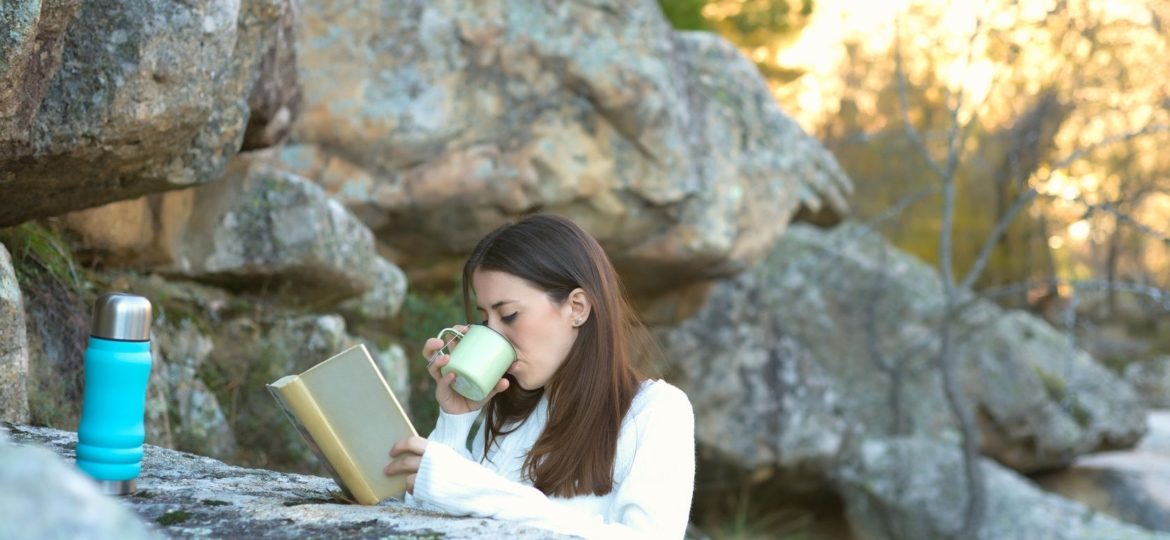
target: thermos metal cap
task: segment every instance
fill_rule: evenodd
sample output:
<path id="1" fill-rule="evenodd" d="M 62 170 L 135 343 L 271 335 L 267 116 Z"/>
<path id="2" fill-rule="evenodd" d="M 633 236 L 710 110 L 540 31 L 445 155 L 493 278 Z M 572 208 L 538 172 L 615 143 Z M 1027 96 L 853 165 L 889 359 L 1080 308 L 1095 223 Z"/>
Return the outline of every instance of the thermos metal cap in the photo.
<path id="1" fill-rule="evenodd" d="M 147 298 L 136 295 L 121 293 L 107 293 L 100 296 L 95 303 L 91 323 L 91 335 L 100 338 L 124 341 L 148 341 L 150 337 L 151 315 L 151 304 Z"/>

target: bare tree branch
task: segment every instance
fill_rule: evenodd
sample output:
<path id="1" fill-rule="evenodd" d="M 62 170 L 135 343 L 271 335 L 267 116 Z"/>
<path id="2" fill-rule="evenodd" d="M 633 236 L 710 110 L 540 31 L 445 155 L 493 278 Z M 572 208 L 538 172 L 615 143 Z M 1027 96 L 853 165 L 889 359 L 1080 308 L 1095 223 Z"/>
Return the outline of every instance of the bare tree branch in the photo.
<path id="1" fill-rule="evenodd" d="M 905 196 L 892 206 L 888 208 L 870 220 L 864 223 L 865 230 L 875 229 L 881 224 L 899 215 L 909 206 L 914 203 L 933 195 L 939 194 L 942 190 L 941 186 L 934 185 L 930 187 L 918 190 Z"/>
<path id="2" fill-rule="evenodd" d="M 954 104 L 950 111 L 952 124 L 947 137 L 947 160 L 945 170 L 949 178 L 953 178 L 959 162 L 959 158 L 964 141 L 958 138 L 961 126 L 959 119 L 959 113 L 963 103 L 963 99 L 966 89 L 966 80 L 974 56 L 975 44 L 981 33 L 983 22 L 983 14 L 979 13 L 976 17 L 975 24 L 967 44 L 967 54 Z M 959 146 L 955 147 L 957 141 Z"/>
<path id="3" fill-rule="evenodd" d="M 907 92 L 907 85 L 903 61 L 901 34 L 901 23 L 900 18 L 895 21 L 895 67 L 898 83 L 898 94 L 904 129 L 908 138 L 933 172 L 941 179 L 945 179 L 946 173 L 931 156 L 929 151 L 915 130 L 909 116 L 909 102 Z"/>
<path id="4" fill-rule="evenodd" d="M 1165 133 L 1170 132 L 1170 126 L 1159 124 L 1148 124 L 1141 129 L 1127 133 L 1108 137 L 1089 145 L 1074 152 L 1051 167 L 1052 172 L 1066 168 L 1074 162 L 1091 153 L 1103 147 L 1117 143 L 1127 141 L 1145 135 L 1157 133 Z"/>
<path id="5" fill-rule="evenodd" d="M 1082 219 L 1087 219 L 1097 212 L 1106 213 L 1115 217 L 1119 222 L 1123 222 L 1132 227 L 1147 235 L 1155 238 L 1165 244 L 1170 245 L 1170 236 L 1166 233 L 1159 231 L 1141 222 L 1117 208 L 1116 204 L 1108 202 L 1097 204 L 1093 204 L 1088 202 L 1081 197 L 1070 199 L 1060 197 L 1053 195 L 1045 194 L 1046 198 L 1066 200 L 1086 207 L 1086 211 Z"/>
<path id="6" fill-rule="evenodd" d="M 966 124 L 960 137 L 960 141 L 966 141 L 970 136 L 973 129 L 977 125 L 984 107 L 996 90 L 1009 70 L 1003 69 L 995 72 L 981 101 L 972 108 L 972 113 Z M 1027 40 L 1020 46 L 1025 49 L 1028 48 L 1035 40 L 1038 33 L 1034 32 L 1029 34 Z M 1016 17 L 1019 17 L 1020 5 L 1018 1 L 1013 1 L 1012 6 L 1016 8 Z M 960 158 L 965 148 L 965 144 L 960 144 L 958 148 Z"/>
<path id="7" fill-rule="evenodd" d="M 986 240 L 977 256 L 976 260 L 959 286 L 960 289 L 971 289 L 988 262 L 991 254 L 999 240 L 1019 212 L 1039 194 L 1035 188 L 1030 188 L 1019 196 L 1013 204 L 996 225 L 990 236 Z"/>
<path id="8" fill-rule="evenodd" d="M 902 51 L 900 18 L 896 22 L 895 51 L 895 67 L 898 83 L 898 93 L 904 128 L 907 136 L 942 183 L 943 204 L 941 229 L 939 233 L 939 263 L 945 298 L 946 312 L 951 312 L 959 292 L 954 276 L 952 246 L 955 212 L 955 174 L 959 160 L 959 150 L 955 145 L 960 130 L 959 111 L 962 105 L 963 87 L 961 83 L 953 104 L 949 104 L 952 124 L 946 142 L 947 155 L 945 168 L 941 167 L 930 154 L 910 121 L 906 79 Z M 960 428 L 964 471 L 968 487 L 968 498 L 963 526 L 954 534 L 961 540 L 976 539 L 982 524 L 986 508 L 985 479 L 979 466 L 978 427 L 958 381 L 957 367 L 954 352 L 954 327 L 950 317 L 945 317 L 939 330 L 940 344 L 938 359 L 946 398 Z M 973 55 L 974 43 L 981 31 L 982 21 L 980 16 L 968 44 L 968 56 Z"/>
<path id="9" fill-rule="evenodd" d="M 1055 287 L 1065 285 L 1083 291 L 1112 291 L 1129 293 L 1146 297 L 1161 304 L 1166 311 L 1170 311 L 1170 290 L 1162 289 L 1155 286 L 1137 283 L 1102 280 L 1071 280 L 1059 278 L 1050 278 L 1038 280 L 1031 280 L 987 289 L 981 292 L 976 298 L 990 299 L 1025 292 L 1042 286 Z M 958 309 L 963 309 L 966 305 L 959 305 Z"/>
<path id="10" fill-rule="evenodd" d="M 996 225 L 994 230 L 985 242 L 971 267 L 959 286 L 960 289 L 970 289 L 986 267 L 993 249 L 1008 227 L 1024 206 L 1039 196 L 1050 198 L 1057 198 L 1052 195 L 1039 193 L 1036 187 L 1032 187 L 1019 195 L 1013 204 Z M 1108 137 L 1084 148 L 1075 151 L 1051 167 L 1044 181 L 1057 171 L 1065 169 L 1079 159 L 1105 146 L 1130 140 L 1145 135 L 1170 131 L 1170 126 L 1151 124 L 1132 132 Z M 1097 210 L 1111 213 L 1142 231 L 1158 238 L 1170 245 L 1170 237 L 1139 222 L 1109 205 L 1093 205 L 1079 198 L 1074 200 L 1088 207 L 1090 211 Z"/>

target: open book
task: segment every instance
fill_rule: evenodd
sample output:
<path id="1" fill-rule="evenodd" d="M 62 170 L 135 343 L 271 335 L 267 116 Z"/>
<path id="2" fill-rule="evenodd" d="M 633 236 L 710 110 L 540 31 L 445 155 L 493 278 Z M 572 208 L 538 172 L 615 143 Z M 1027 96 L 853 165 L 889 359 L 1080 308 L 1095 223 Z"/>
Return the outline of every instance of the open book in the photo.
<path id="1" fill-rule="evenodd" d="M 267 386 L 278 403 L 339 486 L 349 497 L 367 506 L 405 491 L 405 475 L 386 477 L 382 468 L 390 462 L 389 450 L 397 440 L 418 434 L 364 346 L 356 345 L 297 375 L 286 376 Z"/>

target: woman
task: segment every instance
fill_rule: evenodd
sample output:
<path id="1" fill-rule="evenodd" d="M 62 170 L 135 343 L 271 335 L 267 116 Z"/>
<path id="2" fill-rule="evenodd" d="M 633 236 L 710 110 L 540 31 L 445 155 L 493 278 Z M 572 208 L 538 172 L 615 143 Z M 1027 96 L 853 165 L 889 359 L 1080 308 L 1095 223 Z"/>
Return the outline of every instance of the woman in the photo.
<path id="1" fill-rule="evenodd" d="M 474 289 L 479 320 L 510 340 L 518 357 L 485 401 L 471 402 L 450 388 L 456 374 L 440 375 L 450 357 L 441 355 L 427 369 L 437 382 L 436 397 L 442 412 L 430 438 L 413 437 L 397 442 L 391 450 L 386 475 L 407 474 L 408 498 L 451 514 L 501 519 L 588 538 L 682 538 L 686 529 L 694 482 L 694 416 L 686 394 L 662 380 L 647 381 L 634 367 L 634 338 L 645 335 L 625 302 L 616 272 L 597 241 L 567 218 L 536 214 L 493 231 L 480 241 L 464 266 L 463 297 L 469 321 L 473 315 L 468 284 Z M 432 338 L 425 343 L 422 354 L 428 359 L 442 348 L 442 340 Z M 466 451 L 467 436 L 482 407 L 485 420 Z"/>

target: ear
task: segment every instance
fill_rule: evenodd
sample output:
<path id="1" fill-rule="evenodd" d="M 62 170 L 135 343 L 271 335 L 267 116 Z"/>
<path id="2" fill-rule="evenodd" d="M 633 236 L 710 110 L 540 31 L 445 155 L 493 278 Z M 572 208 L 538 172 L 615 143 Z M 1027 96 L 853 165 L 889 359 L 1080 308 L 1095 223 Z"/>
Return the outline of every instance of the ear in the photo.
<path id="1" fill-rule="evenodd" d="M 575 328 L 579 327 L 587 321 L 591 313 L 591 303 L 589 297 L 582 288 L 575 288 L 569 295 L 565 302 L 568 311 L 570 324 Z"/>

